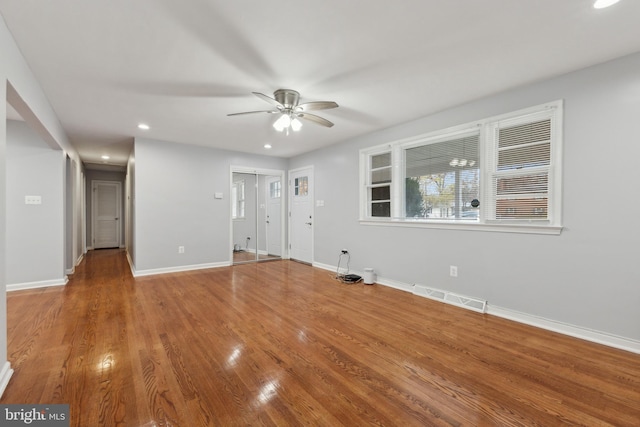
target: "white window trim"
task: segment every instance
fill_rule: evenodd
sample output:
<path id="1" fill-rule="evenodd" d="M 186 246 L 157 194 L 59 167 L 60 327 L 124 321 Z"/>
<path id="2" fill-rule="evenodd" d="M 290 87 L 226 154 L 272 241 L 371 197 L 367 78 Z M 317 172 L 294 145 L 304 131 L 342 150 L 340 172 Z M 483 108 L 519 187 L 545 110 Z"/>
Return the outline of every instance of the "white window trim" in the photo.
<path id="1" fill-rule="evenodd" d="M 360 224 L 370 226 L 414 227 L 419 228 L 461 230 L 555 235 L 560 235 L 563 229 L 562 222 L 562 158 L 563 100 L 552 102 L 457 126 L 395 141 L 360 150 Z M 404 218 L 404 171 L 404 150 L 430 141 L 434 142 L 458 134 L 468 133 L 480 128 L 481 171 L 480 190 L 482 203 L 487 203 L 492 172 L 487 161 L 495 151 L 490 145 L 491 137 L 490 133 L 500 124 L 508 121 L 521 122 L 527 120 L 528 116 L 534 121 L 535 116 L 553 116 L 551 156 L 551 164 L 549 168 L 549 205 L 548 220 L 488 220 L 484 217 L 478 222 L 469 222 Z M 391 218 L 368 217 L 368 180 L 369 168 L 368 161 L 370 156 L 391 151 L 392 174 L 391 193 Z"/>

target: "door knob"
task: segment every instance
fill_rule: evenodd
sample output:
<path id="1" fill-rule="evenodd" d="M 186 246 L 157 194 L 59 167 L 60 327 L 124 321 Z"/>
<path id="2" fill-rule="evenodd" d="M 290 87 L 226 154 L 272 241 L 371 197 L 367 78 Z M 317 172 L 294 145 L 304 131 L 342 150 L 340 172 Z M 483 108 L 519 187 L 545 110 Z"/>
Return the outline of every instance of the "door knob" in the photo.
<path id="1" fill-rule="evenodd" d="M 312 225 L 312 223 L 311 222 L 307 222 L 304 224 L 308 225 Z"/>

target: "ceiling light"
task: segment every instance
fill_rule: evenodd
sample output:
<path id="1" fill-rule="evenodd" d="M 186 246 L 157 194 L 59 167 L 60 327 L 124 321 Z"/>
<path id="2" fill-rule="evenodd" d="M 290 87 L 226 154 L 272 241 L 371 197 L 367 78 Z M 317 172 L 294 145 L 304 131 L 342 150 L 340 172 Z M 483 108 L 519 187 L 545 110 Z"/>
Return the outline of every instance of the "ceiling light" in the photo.
<path id="1" fill-rule="evenodd" d="M 272 147 L 272 145 L 268 143 L 266 143 L 265 145 L 264 143 L 264 148 L 267 149 L 271 149 Z"/>
<path id="2" fill-rule="evenodd" d="M 100 157 L 104 160 L 109 160 L 110 158 L 111 157 L 107 155 L 103 155 Z"/>
<path id="3" fill-rule="evenodd" d="M 291 120 L 291 127 L 293 131 L 298 131 L 300 130 L 302 126 L 302 122 L 297 118 L 293 118 L 295 119 Z"/>
<path id="4" fill-rule="evenodd" d="M 605 8 L 613 5 L 617 3 L 619 0 L 596 0 L 593 6 L 594 8 L 599 9 Z"/>
<path id="5" fill-rule="evenodd" d="M 288 115 L 287 114 L 283 114 L 274 122 L 273 126 L 277 131 L 281 132 L 290 125 L 290 119 Z"/>
<path id="6" fill-rule="evenodd" d="M 149 130 L 150 128 L 150 126 L 146 124 L 142 123 L 140 123 L 139 125 L 138 123 L 138 128 L 142 130 Z"/>

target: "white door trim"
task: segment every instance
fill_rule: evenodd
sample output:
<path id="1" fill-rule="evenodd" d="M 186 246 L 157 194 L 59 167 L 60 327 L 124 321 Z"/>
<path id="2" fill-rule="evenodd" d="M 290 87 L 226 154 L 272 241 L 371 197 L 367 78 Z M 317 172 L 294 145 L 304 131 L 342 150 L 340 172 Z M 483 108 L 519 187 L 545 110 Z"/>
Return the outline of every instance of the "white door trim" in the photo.
<path id="1" fill-rule="evenodd" d="M 287 192 L 288 196 L 287 201 L 288 209 L 288 213 L 287 217 L 289 218 L 288 225 L 288 241 L 285 248 L 289 258 L 290 258 L 291 238 L 292 237 L 291 222 L 292 191 L 292 187 L 291 176 L 295 173 L 306 170 L 310 170 L 311 180 L 311 184 L 309 187 L 309 195 L 311 206 L 310 205 L 312 215 L 310 251 L 311 255 L 311 265 L 314 261 L 314 251 L 315 209 L 314 191 L 315 183 L 314 165 L 308 165 L 308 166 L 292 169 L 288 171 L 287 188 Z"/>

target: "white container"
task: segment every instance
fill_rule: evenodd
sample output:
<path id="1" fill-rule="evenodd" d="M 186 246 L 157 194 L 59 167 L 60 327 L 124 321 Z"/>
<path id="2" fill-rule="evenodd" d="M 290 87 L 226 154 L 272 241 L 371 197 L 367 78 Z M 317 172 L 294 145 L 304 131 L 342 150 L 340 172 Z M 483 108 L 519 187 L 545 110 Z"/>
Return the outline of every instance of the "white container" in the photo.
<path id="1" fill-rule="evenodd" d="M 363 282 L 364 284 L 371 285 L 375 283 L 375 274 L 373 268 L 364 268 L 363 278 Z"/>

